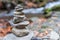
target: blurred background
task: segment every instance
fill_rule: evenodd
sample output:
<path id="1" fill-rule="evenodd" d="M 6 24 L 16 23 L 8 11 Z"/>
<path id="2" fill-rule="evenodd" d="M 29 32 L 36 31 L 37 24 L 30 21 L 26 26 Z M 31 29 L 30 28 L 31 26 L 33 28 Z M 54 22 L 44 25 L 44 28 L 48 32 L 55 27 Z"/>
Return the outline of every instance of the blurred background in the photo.
<path id="1" fill-rule="evenodd" d="M 51 26 L 53 30 L 56 31 L 60 35 L 60 29 L 59 29 L 60 28 L 60 0 L 0 0 L 0 27 L 4 27 L 7 26 L 7 28 L 2 30 L 2 31 L 5 31 L 3 34 L 0 32 L 0 36 L 5 36 L 6 34 L 9 34 L 7 32 L 11 32 L 11 25 L 9 23 L 10 20 L 13 19 L 14 16 L 13 16 L 15 11 L 15 8 L 17 5 L 22 5 L 24 7 L 24 10 L 22 11 L 26 15 L 26 17 L 34 21 L 33 22 L 34 24 L 33 24 L 33 27 L 31 28 L 31 30 L 37 30 L 37 29 L 40 29 L 39 27 L 41 27 L 43 25 L 45 27 L 44 25 L 48 25 L 48 26 Z M 54 24 L 53 24 L 53 21 L 54 21 Z M 35 31 L 36 33 L 38 33 Z M 58 23 L 56 24 L 56 23 Z M 7 30 L 9 30 L 7 31 Z M 56 17 L 57 17 L 57 18 Z M 55 19 L 54 19 L 55 18 Z M 53 21 L 52 20 L 53 20 Z M 50 22 L 51 22 L 51 23 Z M 50 23 L 50 24 L 49 24 Z M 47 26 L 46 26 L 47 27 Z M 53 26 L 53 27 L 52 26 Z M 59 27 L 58 27 L 59 26 Z M 58 29 L 59 29 L 59 30 Z M 58 30 L 58 31 L 57 30 Z M 39 32 L 39 31 L 38 32 Z M 4 34 L 5 33 L 5 34 Z"/>
<path id="2" fill-rule="evenodd" d="M 52 8 L 55 6 L 60 4 L 60 2 L 59 4 L 60 0 L 0 0 L 0 18 L 4 16 L 9 16 L 13 15 L 14 9 L 18 4 L 20 4 L 24 6 L 24 8 L 23 12 L 26 14 L 30 15 L 31 16 L 30 14 L 35 15 L 33 14 L 37 14 L 37 15 L 40 16 L 42 13 L 43 15 L 44 10 L 46 9 L 50 9 L 54 10 Z M 27 10 L 28 10 L 28 11 L 27 12 Z M 40 14 L 39 15 L 38 14 Z"/>

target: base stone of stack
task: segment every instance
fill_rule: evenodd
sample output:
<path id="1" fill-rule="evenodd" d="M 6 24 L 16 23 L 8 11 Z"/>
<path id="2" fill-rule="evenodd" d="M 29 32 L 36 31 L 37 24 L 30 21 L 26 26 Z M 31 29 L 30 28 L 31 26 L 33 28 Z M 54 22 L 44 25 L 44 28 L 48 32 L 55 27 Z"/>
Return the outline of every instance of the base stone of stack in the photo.
<path id="1" fill-rule="evenodd" d="M 27 36 L 21 37 L 17 37 L 13 34 L 12 33 L 7 35 L 8 36 L 4 36 L 6 37 L 2 40 L 31 40 L 31 38 L 32 38 L 34 33 L 31 31 L 30 32 Z"/>

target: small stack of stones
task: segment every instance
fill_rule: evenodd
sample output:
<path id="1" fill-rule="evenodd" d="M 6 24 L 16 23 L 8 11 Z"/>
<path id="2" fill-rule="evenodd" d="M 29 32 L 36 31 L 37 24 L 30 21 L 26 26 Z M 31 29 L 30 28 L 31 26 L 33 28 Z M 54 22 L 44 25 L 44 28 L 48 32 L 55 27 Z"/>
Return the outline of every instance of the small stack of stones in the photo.
<path id="1" fill-rule="evenodd" d="M 29 32 L 26 28 L 31 22 L 31 20 L 27 19 L 23 12 L 22 13 L 23 7 L 24 6 L 18 5 L 15 9 L 16 11 L 14 13 L 13 23 L 15 27 L 14 26 L 12 30 L 13 34 L 14 34 L 19 37 L 21 37 L 25 36 L 29 34 Z"/>

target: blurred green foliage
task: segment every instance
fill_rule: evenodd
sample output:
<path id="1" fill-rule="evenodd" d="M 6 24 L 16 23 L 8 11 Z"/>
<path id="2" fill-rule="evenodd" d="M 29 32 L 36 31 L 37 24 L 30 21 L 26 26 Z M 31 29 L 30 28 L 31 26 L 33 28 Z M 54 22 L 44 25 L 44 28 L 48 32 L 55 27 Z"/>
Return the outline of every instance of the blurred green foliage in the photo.
<path id="1" fill-rule="evenodd" d="M 46 17 L 50 17 L 51 15 L 51 13 L 49 13 L 53 10 L 49 8 L 48 9 L 44 9 L 44 16 Z"/>
<path id="2" fill-rule="evenodd" d="M 60 11 L 60 5 L 55 5 L 57 6 L 52 7 L 52 11 Z"/>
<path id="3" fill-rule="evenodd" d="M 45 12 L 49 13 L 50 12 L 53 10 L 50 8 L 46 9 L 45 8 Z"/>

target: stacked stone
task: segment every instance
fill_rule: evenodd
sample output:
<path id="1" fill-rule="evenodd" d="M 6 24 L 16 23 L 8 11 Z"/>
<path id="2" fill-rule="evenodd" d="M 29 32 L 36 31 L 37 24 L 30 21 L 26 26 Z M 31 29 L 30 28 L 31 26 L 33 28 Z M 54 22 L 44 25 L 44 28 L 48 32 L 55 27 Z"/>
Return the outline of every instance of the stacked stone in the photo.
<path id="1" fill-rule="evenodd" d="M 15 27 L 13 27 L 12 31 L 16 36 L 21 37 L 25 36 L 29 34 L 29 30 L 26 29 L 26 28 L 30 22 L 26 17 L 24 13 L 22 12 L 23 8 L 21 5 L 18 5 L 15 9 L 16 11 L 14 13 L 13 23 Z"/>
<path id="2" fill-rule="evenodd" d="M 9 21 L 9 23 L 13 26 L 12 31 L 12 33 L 7 35 L 4 39 L 5 40 L 31 40 L 31 39 L 33 36 L 33 32 L 30 30 L 26 28 L 32 21 L 26 18 L 26 17 L 22 11 L 23 10 L 23 6 L 19 5 L 15 8 L 14 16 L 13 20 Z"/>

